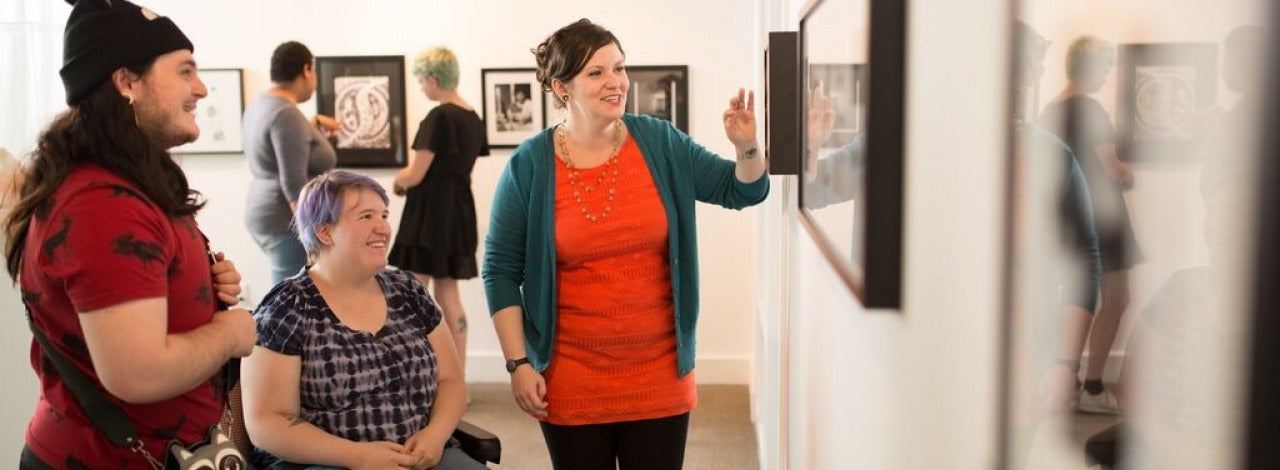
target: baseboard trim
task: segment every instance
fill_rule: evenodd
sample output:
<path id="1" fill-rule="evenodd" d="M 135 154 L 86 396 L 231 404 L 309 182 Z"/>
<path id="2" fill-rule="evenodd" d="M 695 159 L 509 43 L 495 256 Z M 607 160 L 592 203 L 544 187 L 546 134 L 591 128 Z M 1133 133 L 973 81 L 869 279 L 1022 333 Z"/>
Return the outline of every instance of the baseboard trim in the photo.
<path id="1" fill-rule="evenodd" d="M 697 384 L 716 385 L 750 385 L 751 361 L 750 357 L 718 356 L 699 356 L 695 371 Z M 498 352 L 476 351 L 468 355 L 466 367 L 466 380 L 471 383 L 509 383 L 509 376 L 505 371 L 505 358 Z"/>

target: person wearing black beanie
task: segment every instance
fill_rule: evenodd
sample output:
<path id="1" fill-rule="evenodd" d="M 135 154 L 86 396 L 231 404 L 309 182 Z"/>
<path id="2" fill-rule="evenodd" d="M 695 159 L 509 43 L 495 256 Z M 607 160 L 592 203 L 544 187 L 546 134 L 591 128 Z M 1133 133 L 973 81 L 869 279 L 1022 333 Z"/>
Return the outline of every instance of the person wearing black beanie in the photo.
<path id="1" fill-rule="evenodd" d="M 196 69 L 193 45 L 173 21 L 125 0 L 76 0 L 66 25 L 62 74 L 69 109 L 57 116 L 39 138 L 37 147 L 19 171 L 16 202 L 3 219 L 8 274 L 20 285 L 33 330 L 48 338 L 50 350 L 33 340 L 30 357 L 42 391 L 27 431 L 19 468 L 155 468 L 173 439 L 187 445 L 201 440 L 220 421 L 226 398 L 221 371 L 230 359 L 249 355 L 256 341 L 256 329 L 248 310 L 228 308 L 238 301 L 240 273 L 219 253 L 211 254 L 193 215 L 205 205 L 167 149 L 194 140 L 200 134 L 193 115 L 196 102 L 208 93 Z M 51 360 L 60 356 L 89 380 L 92 391 L 118 406 L 137 433 L 137 449 L 115 444 L 92 423 Z"/>

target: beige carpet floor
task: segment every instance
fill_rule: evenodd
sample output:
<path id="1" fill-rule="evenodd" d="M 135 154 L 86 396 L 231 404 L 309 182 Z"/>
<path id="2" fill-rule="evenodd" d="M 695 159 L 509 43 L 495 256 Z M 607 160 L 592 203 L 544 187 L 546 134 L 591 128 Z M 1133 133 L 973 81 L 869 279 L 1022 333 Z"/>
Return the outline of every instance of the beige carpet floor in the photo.
<path id="1" fill-rule="evenodd" d="M 692 413 L 686 451 L 684 468 L 702 470 L 755 470 L 759 468 L 754 428 L 750 420 L 748 391 L 746 386 L 704 385 L 698 387 L 699 405 Z M 505 470 L 549 470 L 551 466 L 539 427 L 536 421 L 521 412 L 514 402 L 508 384 L 470 384 L 472 403 L 463 418 L 498 435 L 501 440 L 503 450 L 502 463 L 491 468 Z"/>

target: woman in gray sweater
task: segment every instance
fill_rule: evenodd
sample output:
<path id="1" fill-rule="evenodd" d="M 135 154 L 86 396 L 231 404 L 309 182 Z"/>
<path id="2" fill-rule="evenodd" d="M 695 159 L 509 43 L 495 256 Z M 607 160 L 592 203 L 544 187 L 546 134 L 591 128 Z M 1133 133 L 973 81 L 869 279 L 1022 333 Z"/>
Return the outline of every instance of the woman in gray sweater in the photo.
<path id="1" fill-rule="evenodd" d="M 318 115 L 310 122 L 295 105 L 310 99 L 316 90 L 317 79 L 313 63 L 314 57 L 305 45 L 291 41 L 278 46 L 272 56 L 270 73 L 274 86 L 247 107 L 243 120 L 243 131 L 246 160 L 253 178 L 248 189 L 245 210 L 245 221 L 248 231 L 267 257 L 271 270 L 273 284 L 299 272 L 308 260 L 305 250 L 290 225 L 301 188 L 310 179 L 331 169 L 336 165 L 336 153 L 325 134 L 337 130 L 338 125 L 332 118 Z"/>

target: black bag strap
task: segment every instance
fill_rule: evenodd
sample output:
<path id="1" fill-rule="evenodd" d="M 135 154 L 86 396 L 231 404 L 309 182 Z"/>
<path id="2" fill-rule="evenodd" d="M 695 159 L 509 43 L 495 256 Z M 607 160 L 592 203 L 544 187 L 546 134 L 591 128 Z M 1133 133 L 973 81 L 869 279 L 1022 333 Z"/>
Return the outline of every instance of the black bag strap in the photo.
<path id="1" fill-rule="evenodd" d="M 30 329 L 45 355 L 83 410 L 92 424 L 106 435 L 109 441 L 118 446 L 133 448 L 140 445 L 135 427 L 119 406 L 111 402 L 99 391 L 90 378 L 68 361 L 51 343 L 45 334 L 36 327 L 29 307 L 24 304 L 27 310 L 27 318 Z"/>

